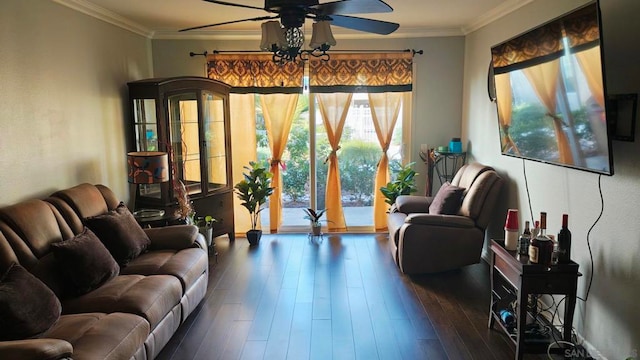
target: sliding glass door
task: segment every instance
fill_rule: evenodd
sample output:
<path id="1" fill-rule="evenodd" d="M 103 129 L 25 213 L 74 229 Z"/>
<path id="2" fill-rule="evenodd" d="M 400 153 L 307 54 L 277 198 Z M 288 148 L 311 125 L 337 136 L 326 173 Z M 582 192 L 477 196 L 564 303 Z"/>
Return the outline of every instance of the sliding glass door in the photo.
<path id="1" fill-rule="evenodd" d="M 326 192 L 328 168 L 328 159 L 332 151 L 327 131 L 316 98 L 313 94 L 305 94 L 300 97 L 281 164 L 283 193 L 282 200 L 283 206 L 281 227 L 277 230 L 283 232 L 306 232 L 309 228 L 309 222 L 304 217 L 303 208 L 326 209 L 327 205 Z M 347 231 L 373 231 L 373 207 L 374 183 L 377 165 L 383 151 L 377 138 L 367 94 L 353 94 L 346 117 L 339 144 L 339 148 L 336 152 L 340 177 L 340 197 Z M 256 100 L 256 128 L 258 148 L 258 160 L 268 162 L 271 158 L 268 143 L 268 138 L 260 103 Z M 402 161 L 403 119 L 398 119 L 393 134 L 392 142 L 387 153 L 390 159 L 392 172 Z M 269 229 L 269 211 L 265 210 L 261 213 L 262 229 Z"/>

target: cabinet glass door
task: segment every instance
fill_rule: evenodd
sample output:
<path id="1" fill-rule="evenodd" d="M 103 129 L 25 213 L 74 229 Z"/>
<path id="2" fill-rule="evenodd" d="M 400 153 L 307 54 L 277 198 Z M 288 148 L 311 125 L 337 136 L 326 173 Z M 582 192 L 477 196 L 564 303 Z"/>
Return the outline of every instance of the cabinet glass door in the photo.
<path id="1" fill-rule="evenodd" d="M 158 127 L 156 109 L 156 103 L 155 99 L 133 99 L 134 117 L 134 126 L 136 151 L 159 151 L 158 146 Z M 156 199 L 161 199 L 161 184 L 138 184 L 139 195 L 145 197 Z"/>
<path id="2" fill-rule="evenodd" d="M 173 151 L 173 164 L 176 177 L 183 182 L 189 195 L 194 195 L 202 193 L 200 153 L 200 138 L 199 134 L 197 93 L 191 93 L 177 94 L 168 97 L 169 117 L 169 125 L 171 144 Z"/>
<path id="3" fill-rule="evenodd" d="M 203 124 L 204 132 L 205 154 L 207 167 L 208 189 L 209 191 L 226 186 L 228 181 L 227 176 L 227 160 L 225 135 L 224 98 L 214 93 L 208 92 L 203 92 Z"/>

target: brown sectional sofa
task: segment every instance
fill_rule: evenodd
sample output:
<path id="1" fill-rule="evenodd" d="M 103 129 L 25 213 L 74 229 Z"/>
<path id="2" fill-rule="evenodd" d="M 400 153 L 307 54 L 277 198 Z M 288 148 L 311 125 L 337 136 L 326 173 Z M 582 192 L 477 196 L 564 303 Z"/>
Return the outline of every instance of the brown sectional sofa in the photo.
<path id="1" fill-rule="evenodd" d="M 121 209 L 119 201 L 110 189 L 101 185 L 83 184 L 54 193 L 45 200 L 32 199 L 0 209 L 0 277 L 17 264 L 43 283 L 55 294 L 61 305 L 61 314 L 57 321 L 43 333 L 31 338 L 0 341 L 0 359 L 154 359 L 186 318 L 204 298 L 207 288 L 209 265 L 206 244 L 195 226 L 183 225 L 141 230 L 151 240 L 144 252 L 119 265 L 119 274 L 87 293 L 77 294 L 61 270 L 77 264 L 62 264 L 54 251 L 59 245 L 54 244 L 83 236 L 88 221 L 95 217 L 110 216 Z"/>

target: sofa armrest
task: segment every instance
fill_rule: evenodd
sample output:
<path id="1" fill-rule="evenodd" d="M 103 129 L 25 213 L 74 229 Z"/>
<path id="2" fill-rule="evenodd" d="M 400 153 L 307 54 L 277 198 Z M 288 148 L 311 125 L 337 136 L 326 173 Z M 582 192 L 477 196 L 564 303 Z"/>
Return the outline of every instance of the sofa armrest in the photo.
<path id="1" fill-rule="evenodd" d="M 424 225 L 428 225 L 448 227 L 461 228 L 470 228 L 475 227 L 474 221 L 468 217 L 456 215 L 448 215 L 426 214 L 409 214 L 405 219 L 405 223 L 411 224 Z"/>
<path id="2" fill-rule="evenodd" d="M 73 348 L 71 344 L 64 340 L 49 338 L 42 338 L 38 339 L 32 339 L 8 341 L 4 341 L 0 342 L 0 358 L 4 359 L 45 360 L 70 359 L 73 352 Z"/>
<path id="3" fill-rule="evenodd" d="M 420 196 L 414 195 L 401 195 L 396 198 L 395 204 L 397 211 L 407 214 L 416 213 L 428 213 L 430 204 L 433 200 L 433 197 Z"/>
<path id="4" fill-rule="evenodd" d="M 149 237 L 151 241 L 149 248 L 150 250 L 167 249 L 179 250 L 187 248 L 198 247 L 202 247 L 202 241 L 197 241 L 201 236 L 198 231 L 197 227 L 193 225 L 172 225 L 174 226 L 169 226 L 154 228 L 147 228 L 143 229 Z"/>

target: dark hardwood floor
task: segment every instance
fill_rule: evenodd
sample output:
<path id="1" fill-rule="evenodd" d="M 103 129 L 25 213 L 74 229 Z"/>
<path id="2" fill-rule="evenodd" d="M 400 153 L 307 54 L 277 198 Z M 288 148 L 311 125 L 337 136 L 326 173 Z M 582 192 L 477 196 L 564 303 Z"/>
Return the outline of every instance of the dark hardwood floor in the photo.
<path id="1" fill-rule="evenodd" d="M 514 351 L 509 339 L 498 331 L 487 329 L 490 285 L 488 264 L 483 263 L 440 274 L 409 277 L 401 274 L 392 260 L 386 244 L 386 235 L 362 234 L 326 236 L 320 244 L 311 243 L 305 234 L 264 235 L 258 247 L 249 249 L 247 239 L 239 238 L 233 243 L 224 238 L 217 239 L 218 263 L 211 259 L 209 285 L 206 298 L 180 328 L 157 358 L 162 360 L 219 359 L 514 359 Z M 544 359 L 526 355 L 525 359 Z"/>

